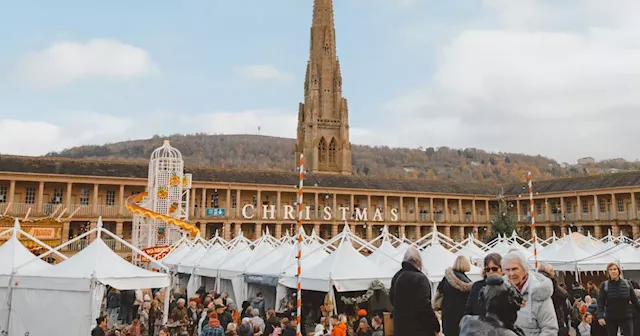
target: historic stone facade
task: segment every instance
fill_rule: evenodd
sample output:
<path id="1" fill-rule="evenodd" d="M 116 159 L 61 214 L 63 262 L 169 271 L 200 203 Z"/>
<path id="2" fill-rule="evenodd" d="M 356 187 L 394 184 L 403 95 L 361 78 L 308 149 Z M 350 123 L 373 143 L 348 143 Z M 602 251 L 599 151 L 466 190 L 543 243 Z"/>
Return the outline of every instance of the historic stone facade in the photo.
<path id="1" fill-rule="evenodd" d="M 304 103 L 299 104 L 296 156 L 299 164 L 300 153 L 304 153 L 306 170 L 313 172 L 335 173 L 347 175 L 352 173 L 351 152 L 351 144 L 349 138 L 349 132 L 347 100 L 342 97 L 342 79 L 339 61 L 337 57 L 335 30 L 332 0 L 314 0 L 310 47 L 310 56 L 307 66 L 304 87 Z"/>

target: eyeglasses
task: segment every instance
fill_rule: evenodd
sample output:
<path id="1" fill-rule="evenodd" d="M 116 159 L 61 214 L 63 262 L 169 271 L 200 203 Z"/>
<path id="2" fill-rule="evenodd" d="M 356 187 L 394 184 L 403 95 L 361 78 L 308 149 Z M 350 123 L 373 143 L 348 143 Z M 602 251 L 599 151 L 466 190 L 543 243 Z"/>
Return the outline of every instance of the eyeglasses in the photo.
<path id="1" fill-rule="evenodd" d="M 501 269 L 498 267 L 486 267 L 485 270 L 487 272 L 497 272 Z"/>

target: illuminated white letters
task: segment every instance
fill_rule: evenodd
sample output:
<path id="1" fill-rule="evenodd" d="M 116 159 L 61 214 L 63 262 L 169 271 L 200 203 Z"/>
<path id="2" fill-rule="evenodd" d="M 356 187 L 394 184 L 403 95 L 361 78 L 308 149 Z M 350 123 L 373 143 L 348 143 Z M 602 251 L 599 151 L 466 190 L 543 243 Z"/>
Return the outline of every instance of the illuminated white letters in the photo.
<path id="1" fill-rule="evenodd" d="M 245 219 L 253 219 L 255 212 L 255 207 L 251 204 L 246 204 L 242 209 L 242 214 Z M 248 214 L 248 209 L 250 208 L 252 213 L 250 214 Z"/>

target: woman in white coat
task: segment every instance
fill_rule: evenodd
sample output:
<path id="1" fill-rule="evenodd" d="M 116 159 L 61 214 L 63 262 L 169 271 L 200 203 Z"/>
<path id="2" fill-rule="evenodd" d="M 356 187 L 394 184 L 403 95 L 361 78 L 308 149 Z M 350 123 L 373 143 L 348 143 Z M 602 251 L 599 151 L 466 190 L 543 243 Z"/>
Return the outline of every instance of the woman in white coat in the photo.
<path id="1" fill-rule="evenodd" d="M 550 279 L 543 275 L 530 270 L 529 264 L 525 256 L 521 252 L 515 251 L 509 253 L 502 258 L 502 267 L 506 279 L 519 290 L 524 300 L 523 306 L 518 312 L 518 316 L 515 325 L 523 330 L 526 336 L 558 336 L 559 329 L 556 316 L 555 311 L 551 297 L 553 293 L 553 285 Z"/>

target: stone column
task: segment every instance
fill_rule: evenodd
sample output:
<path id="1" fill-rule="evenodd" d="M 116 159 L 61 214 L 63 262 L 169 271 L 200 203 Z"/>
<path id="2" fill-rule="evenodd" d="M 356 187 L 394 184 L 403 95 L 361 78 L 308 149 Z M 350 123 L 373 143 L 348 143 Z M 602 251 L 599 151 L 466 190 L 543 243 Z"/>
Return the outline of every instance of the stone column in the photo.
<path id="1" fill-rule="evenodd" d="M 72 203 L 72 184 L 70 181 L 67 185 L 65 199 L 65 206 L 69 209 L 67 210 L 69 214 L 73 212 L 74 209 L 72 209 L 73 204 Z"/>
<path id="2" fill-rule="evenodd" d="M 123 222 L 121 221 L 117 221 L 116 224 L 116 226 L 114 234 L 121 238 L 123 238 Z"/>
<path id="3" fill-rule="evenodd" d="M 43 214 L 44 212 L 43 206 L 44 200 L 43 202 L 45 184 L 42 180 L 39 184 L 37 193 L 36 198 L 36 205 L 35 214 Z"/>
<path id="4" fill-rule="evenodd" d="M 320 233 L 321 228 L 320 224 L 314 224 L 313 229 L 319 238 L 321 236 Z"/>
<path id="5" fill-rule="evenodd" d="M 200 236 L 204 239 L 208 239 L 207 232 L 207 223 L 205 222 L 201 222 L 199 227 L 200 231 Z"/>
<path id="6" fill-rule="evenodd" d="M 451 227 L 449 225 L 445 225 L 447 226 L 444 226 L 444 235 L 446 235 L 446 236 L 451 238 Z"/>
<path id="7" fill-rule="evenodd" d="M 367 225 L 366 230 L 366 239 L 367 241 L 371 241 L 374 237 L 373 236 L 373 225 Z"/>
<path id="8" fill-rule="evenodd" d="M 629 219 L 637 219 L 637 203 L 636 196 L 635 192 L 631 192 L 631 201 L 632 207 L 631 218 Z"/>
<path id="9" fill-rule="evenodd" d="M 401 195 L 399 198 L 399 221 L 403 221 L 406 219 L 404 205 L 403 201 L 403 197 Z"/>
<path id="10" fill-rule="evenodd" d="M 458 227 L 459 233 L 459 237 L 460 241 L 465 239 L 466 237 L 465 238 L 465 234 L 464 230 L 465 228 L 464 226 L 460 226 Z"/>
<path id="11" fill-rule="evenodd" d="M 89 230 L 92 230 L 96 228 L 97 226 L 97 222 L 95 221 L 91 221 L 90 224 Z M 89 235 L 88 240 L 89 242 L 93 242 L 96 237 L 96 233 L 93 233 Z"/>
<path id="12" fill-rule="evenodd" d="M 337 198 L 338 194 L 333 194 L 332 204 L 333 202 L 332 209 L 332 219 L 335 220 L 339 217 L 339 214 L 337 202 Z"/>
<path id="13" fill-rule="evenodd" d="M 462 199 L 460 199 L 462 198 L 458 199 L 458 221 L 459 223 L 463 223 L 465 218 Z"/>
<path id="14" fill-rule="evenodd" d="M 477 219 L 476 204 L 476 199 L 472 200 L 472 221 L 475 223 L 477 223 Z"/>
<path id="15" fill-rule="evenodd" d="M 602 238 L 602 227 L 598 225 L 595 225 L 594 228 L 594 237 L 599 239 Z"/>
<path id="16" fill-rule="evenodd" d="M 549 239 L 551 237 L 553 233 L 552 234 L 552 229 L 550 225 L 546 225 L 545 228 L 545 239 Z"/>
<path id="17" fill-rule="evenodd" d="M 207 188 L 202 188 L 201 197 L 200 212 L 200 216 L 198 217 L 205 218 L 206 214 L 207 202 Z"/>
<path id="18" fill-rule="evenodd" d="M 446 197 L 444 200 L 444 221 L 448 223 L 450 222 L 450 217 L 448 205 L 448 200 Z"/>
<path id="19" fill-rule="evenodd" d="M 490 209 L 489 204 L 489 200 L 486 200 L 485 203 L 485 211 L 486 217 L 485 219 L 487 223 L 489 223 L 491 222 Z"/>
<path id="20" fill-rule="evenodd" d="M 421 229 L 420 225 L 415 225 L 414 228 L 414 232 L 415 238 L 416 240 L 420 238 L 421 238 Z"/>
<path id="21" fill-rule="evenodd" d="M 312 212 L 314 220 L 320 220 L 321 218 L 322 212 L 318 210 L 320 206 L 319 201 L 319 193 L 316 192 L 314 195 L 314 203 L 315 205 L 313 209 L 312 208 Z M 281 211 L 278 207 L 277 211 L 278 213 Z M 318 234 L 319 236 L 319 231 L 316 231 Z"/>
<path id="22" fill-rule="evenodd" d="M 190 218 L 195 217 L 197 217 L 196 211 L 195 208 L 196 210 L 195 204 L 196 206 L 196 188 L 192 188 L 190 191 L 190 199 L 188 212 Z"/>
<path id="23" fill-rule="evenodd" d="M 61 237 L 61 239 L 63 243 L 68 241 L 69 239 L 70 226 L 70 222 L 68 221 L 67 221 L 63 222 Z"/>
<path id="24" fill-rule="evenodd" d="M 118 214 L 121 216 L 123 216 L 125 212 L 125 196 L 124 198 L 125 187 L 124 185 L 120 185 L 119 188 L 119 209 Z"/>
<path id="25" fill-rule="evenodd" d="M 633 224 L 632 226 L 631 224 L 632 230 L 632 238 L 633 240 L 638 239 L 638 238 L 640 234 L 640 226 L 636 225 L 638 224 Z"/>
<path id="26" fill-rule="evenodd" d="M 99 184 L 94 184 L 92 196 L 93 198 L 92 214 L 97 215 L 99 215 L 99 211 L 98 207 L 99 203 Z"/>
<path id="27" fill-rule="evenodd" d="M 400 237 L 406 237 L 406 226 L 405 224 L 401 224 L 399 227 L 399 233 Z"/>
<path id="28" fill-rule="evenodd" d="M 582 211 L 583 213 L 582 207 L 581 198 L 578 194 L 577 196 L 577 212 L 576 217 L 577 215 L 577 220 L 580 221 L 582 220 Z"/>
<path id="29" fill-rule="evenodd" d="M 592 219 L 594 220 L 598 220 L 599 218 L 599 211 L 600 213 L 599 207 L 598 196 L 596 195 L 594 195 L 594 212 Z"/>
<path id="30" fill-rule="evenodd" d="M 14 202 L 14 198 L 15 192 L 16 182 L 15 180 L 11 180 L 10 182 L 7 199 L 7 203 L 10 204 Z"/>
<path id="31" fill-rule="evenodd" d="M 560 197 L 560 203 L 561 211 L 562 215 L 560 219 L 562 220 L 563 217 L 566 216 L 567 212 L 566 206 L 565 202 L 564 197 Z"/>
<path id="32" fill-rule="evenodd" d="M 429 218 L 428 216 L 429 221 L 434 222 L 435 222 L 435 217 L 434 210 L 435 212 L 434 205 L 434 201 L 433 197 L 430 198 L 429 207 Z"/>
<path id="33" fill-rule="evenodd" d="M 223 225 L 223 233 L 222 235 L 224 239 L 228 241 L 229 240 L 231 239 L 231 223 L 229 222 L 225 222 Z M 276 225 L 276 232 L 278 232 L 278 225 Z"/>
<path id="34" fill-rule="evenodd" d="M 620 233 L 620 229 L 619 225 L 614 224 L 613 226 L 612 224 L 612 234 L 613 236 L 618 237 Z"/>
<path id="35" fill-rule="evenodd" d="M 339 234 L 339 228 L 338 224 L 334 224 L 336 223 L 332 224 L 331 225 L 331 239 Z"/>
<path id="36" fill-rule="evenodd" d="M 611 195 L 611 213 L 608 217 L 614 220 L 617 219 L 618 208 L 617 205 L 616 195 L 617 194 L 613 193 Z"/>
<path id="37" fill-rule="evenodd" d="M 255 211 L 257 220 L 261 220 L 262 218 L 262 205 L 263 203 L 261 198 L 262 198 L 261 190 L 257 190 L 256 195 L 256 209 Z"/>
<path id="38" fill-rule="evenodd" d="M 519 198 L 517 201 L 516 199 L 517 216 L 517 220 L 518 222 L 521 221 L 521 206 Z"/>
<path id="39" fill-rule="evenodd" d="M 383 202 L 384 203 L 383 218 L 384 221 L 388 221 L 389 219 L 388 212 L 389 214 L 388 207 L 388 198 L 385 194 Z"/>
<path id="40" fill-rule="evenodd" d="M 236 192 L 236 218 L 242 218 L 241 215 L 241 210 L 243 206 L 241 199 L 241 191 L 239 188 Z M 279 196 L 279 191 L 278 194 Z"/>
<path id="41" fill-rule="evenodd" d="M 255 224 L 254 233 L 254 239 L 260 239 L 258 238 L 262 237 L 262 223 L 257 223 Z"/>

